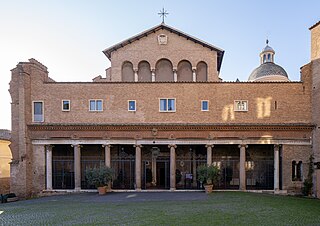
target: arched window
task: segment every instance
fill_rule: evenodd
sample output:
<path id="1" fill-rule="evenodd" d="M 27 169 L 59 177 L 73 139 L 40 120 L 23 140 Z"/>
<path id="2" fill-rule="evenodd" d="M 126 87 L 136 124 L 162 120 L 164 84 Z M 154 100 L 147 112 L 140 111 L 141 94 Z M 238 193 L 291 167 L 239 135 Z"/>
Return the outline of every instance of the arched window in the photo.
<path id="1" fill-rule="evenodd" d="M 192 74 L 192 66 L 190 62 L 186 60 L 182 60 L 184 61 L 180 61 L 177 68 L 177 80 L 180 81 L 193 81 Z"/>
<path id="2" fill-rule="evenodd" d="M 156 81 L 174 81 L 173 70 L 172 62 L 167 59 L 160 59 L 156 64 L 156 70 L 155 74 L 156 78 Z"/>
<path id="3" fill-rule="evenodd" d="M 196 73 L 197 81 L 207 81 L 207 64 L 204 62 L 200 62 L 197 64 Z"/>
<path id="4" fill-rule="evenodd" d="M 263 63 L 267 62 L 266 61 L 266 55 L 264 53 L 263 58 Z"/>
<path id="5" fill-rule="evenodd" d="M 146 61 L 141 61 L 138 65 L 138 81 L 152 81 L 152 77 L 151 73 L 150 64 Z"/>
<path id="6" fill-rule="evenodd" d="M 134 81 L 134 77 L 133 64 L 130 62 L 127 61 L 123 63 L 122 68 L 122 81 Z"/>
<path id="7" fill-rule="evenodd" d="M 268 62 L 271 62 L 271 54 L 268 54 Z"/>

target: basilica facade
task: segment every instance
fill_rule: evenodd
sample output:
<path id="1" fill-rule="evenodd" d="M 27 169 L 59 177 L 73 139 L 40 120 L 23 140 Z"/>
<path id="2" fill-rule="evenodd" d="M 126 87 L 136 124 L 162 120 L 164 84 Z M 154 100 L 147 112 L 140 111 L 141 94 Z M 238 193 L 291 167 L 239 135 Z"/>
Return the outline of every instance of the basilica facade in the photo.
<path id="1" fill-rule="evenodd" d="M 310 156 L 314 156 L 314 162 L 320 162 L 318 124 L 320 120 L 319 105 L 320 59 L 320 27 L 319 23 L 310 28 L 312 35 L 311 62 L 301 67 L 301 81 L 290 81 L 290 77 L 283 68 L 275 63 L 275 51 L 267 42 L 260 54 L 260 64 L 248 77 L 248 81 L 225 82 L 219 76 L 224 54 L 224 50 L 162 23 L 102 51 L 111 63 L 104 76 L 95 77 L 92 82 L 57 82 L 49 77 L 47 67 L 35 59 L 19 63 L 13 70 L 9 89 L 12 98 L 11 171 L 11 191 L 21 196 L 29 197 L 43 192 L 84 191 L 95 188 L 87 184 L 84 170 L 89 167 L 110 166 L 116 171 L 111 185 L 113 191 L 176 190 L 201 190 L 203 185 L 197 179 L 197 167 L 202 164 L 215 165 L 221 170 L 221 177 L 215 189 L 274 191 L 276 193 L 300 192 L 307 175 Z M 319 196 L 319 173 L 317 168 L 314 174 L 314 194 Z"/>

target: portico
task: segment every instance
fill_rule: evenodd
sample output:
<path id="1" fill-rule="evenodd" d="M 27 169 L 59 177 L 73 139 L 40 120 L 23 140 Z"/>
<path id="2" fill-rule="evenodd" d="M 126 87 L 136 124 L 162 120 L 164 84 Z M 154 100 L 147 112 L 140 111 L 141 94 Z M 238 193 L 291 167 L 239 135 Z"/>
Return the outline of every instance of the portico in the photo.
<path id="1" fill-rule="evenodd" d="M 292 145 L 292 141 L 284 140 L 273 140 L 274 145 L 262 141 L 244 140 L 232 140 L 228 139 L 222 140 L 173 140 L 128 140 L 69 140 L 34 140 L 33 145 L 43 145 L 46 157 L 46 190 L 73 189 L 78 191 L 90 188 L 85 185 L 84 167 L 104 165 L 113 167 L 116 172 L 112 187 L 114 189 L 139 191 L 153 189 L 177 190 L 182 189 L 203 189 L 197 180 L 196 169 L 200 164 L 217 165 L 221 171 L 221 177 L 217 189 L 237 189 L 241 190 L 254 189 L 265 189 L 277 192 L 281 189 L 280 185 L 279 168 L 280 163 L 279 156 L 281 149 L 281 144 Z M 309 141 L 299 141 L 299 145 L 310 145 Z"/>

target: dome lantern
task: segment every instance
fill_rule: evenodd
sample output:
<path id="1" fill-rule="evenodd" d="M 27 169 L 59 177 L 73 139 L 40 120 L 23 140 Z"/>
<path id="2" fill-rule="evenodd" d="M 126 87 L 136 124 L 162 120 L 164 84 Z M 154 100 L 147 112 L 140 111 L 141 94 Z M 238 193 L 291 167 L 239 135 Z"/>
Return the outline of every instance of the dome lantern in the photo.
<path id="1" fill-rule="evenodd" d="M 266 47 L 264 48 L 260 54 L 260 64 L 262 64 L 268 62 L 274 62 L 274 58 L 275 52 L 273 49 L 273 48 L 268 45 L 269 44 L 269 40 L 267 38 L 266 43 Z"/>

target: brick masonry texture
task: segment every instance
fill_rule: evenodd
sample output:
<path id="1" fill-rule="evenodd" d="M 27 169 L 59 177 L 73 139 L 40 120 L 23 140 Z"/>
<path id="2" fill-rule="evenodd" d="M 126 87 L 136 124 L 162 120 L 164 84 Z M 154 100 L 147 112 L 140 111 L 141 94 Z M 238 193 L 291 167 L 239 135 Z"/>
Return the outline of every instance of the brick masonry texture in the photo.
<path id="1" fill-rule="evenodd" d="M 116 124 L 126 125 L 133 124 L 145 126 L 150 125 L 175 125 L 179 124 L 190 125 L 237 125 L 244 130 L 223 130 L 219 131 L 197 130 L 158 130 L 157 139 L 204 139 L 212 137 L 216 139 L 232 138 L 259 138 L 270 137 L 274 139 L 305 140 L 312 138 L 313 150 L 311 145 L 283 145 L 283 163 L 282 180 L 284 189 L 291 189 L 302 185 L 291 181 L 291 164 L 292 160 L 301 161 L 306 165 L 311 152 L 319 159 L 319 127 L 320 120 L 319 99 L 320 69 L 319 54 L 316 46 L 320 46 L 319 26 L 312 29 L 312 61 L 301 68 L 301 82 L 221 82 L 217 68 L 217 53 L 209 49 L 166 30 L 160 30 L 113 52 L 111 56 L 111 69 L 107 69 L 109 79 L 96 78 L 94 83 L 65 82 L 54 82 L 48 75 L 47 67 L 32 58 L 29 62 L 21 62 L 12 71 L 12 77 L 9 90 L 12 98 L 12 122 L 11 147 L 13 159 L 11 166 L 11 190 L 22 196 L 31 196 L 37 194 L 45 188 L 45 151 L 43 145 L 32 145 L 32 140 L 56 138 L 117 139 L 153 139 L 152 130 L 112 130 L 104 131 L 76 130 L 72 131 L 64 130 L 36 130 L 30 129 L 32 125 L 91 124 L 99 125 Z M 181 60 L 189 60 L 194 68 L 200 60 L 206 62 L 208 66 L 208 82 L 121 82 L 121 68 L 124 61 L 132 62 L 133 68 L 137 68 L 140 61 L 146 60 L 151 64 L 151 70 L 155 68 L 156 62 L 164 57 L 170 60 L 175 68 Z M 32 121 L 32 101 L 44 101 L 44 122 L 36 123 Z M 159 98 L 176 98 L 176 112 L 159 112 Z M 89 99 L 103 99 L 103 112 L 89 112 Z M 281 125 L 285 125 L 287 129 L 280 130 L 272 129 L 256 130 L 244 129 L 248 125 Z M 234 100 L 248 100 L 248 112 L 234 112 Z M 158 34 L 164 34 L 168 36 L 168 45 L 159 45 L 157 39 Z M 67 112 L 62 111 L 62 100 L 71 100 L 71 110 Z M 128 112 L 128 100 L 136 100 L 136 112 Z M 311 126 L 316 125 L 314 132 L 309 129 L 294 130 L 289 128 L 295 126 Z M 201 111 L 201 100 L 209 100 L 209 111 Z M 306 167 L 304 167 L 304 178 L 307 174 Z"/>
<path id="2" fill-rule="evenodd" d="M 187 60 L 191 63 L 192 67 L 196 67 L 199 62 L 202 61 L 206 62 L 208 66 L 208 81 L 218 81 L 217 62 L 217 53 L 211 50 L 175 34 L 165 30 L 160 30 L 128 45 L 111 53 L 111 69 L 112 81 L 121 81 L 121 70 L 123 62 L 129 61 L 133 64 L 133 68 L 138 68 L 139 62 L 145 60 L 149 62 L 152 70 L 154 69 L 157 61 L 163 58 L 169 59 L 172 63 L 174 68 L 177 68 L 178 63 L 183 60 Z M 158 45 L 158 35 L 165 34 L 168 38 L 168 45 Z"/>

